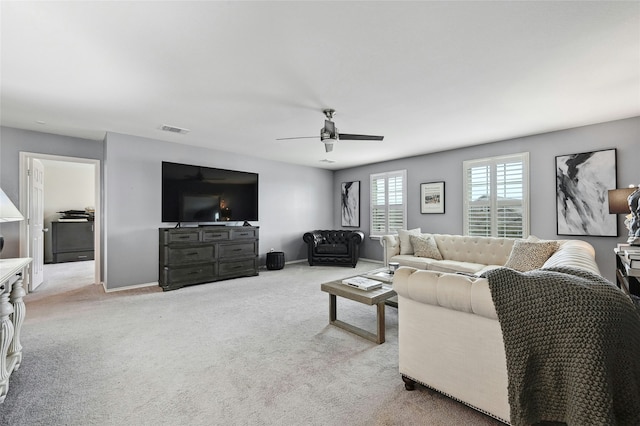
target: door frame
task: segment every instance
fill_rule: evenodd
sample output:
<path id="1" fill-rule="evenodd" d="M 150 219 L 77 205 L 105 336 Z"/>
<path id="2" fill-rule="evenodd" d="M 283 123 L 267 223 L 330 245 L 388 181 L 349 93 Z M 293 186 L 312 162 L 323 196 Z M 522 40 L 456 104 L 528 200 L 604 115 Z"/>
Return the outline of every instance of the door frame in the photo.
<path id="1" fill-rule="evenodd" d="M 20 206 L 21 211 L 26 211 L 30 201 L 28 199 L 29 195 L 28 184 L 29 181 L 28 170 L 29 159 L 62 161 L 64 162 L 90 164 L 94 166 L 95 202 L 94 233 L 94 248 L 95 256 L 94 283 L 103 285 L 101 278 L 102 260 L 101 239 L 102 219 L 101 215 L 102 209 L 101 203 L 102 199 L 101 161 L 96 159 L 83 158 L 27 152 L 19 152 L 19 184 Z M 29 249 L 30 241 L 29 228 L 26 221 L 20 221 L 20 257 L 29 257 Z M 25 288 L 30 288 L 31 282 L 30 273 L 26 280 Z"/>

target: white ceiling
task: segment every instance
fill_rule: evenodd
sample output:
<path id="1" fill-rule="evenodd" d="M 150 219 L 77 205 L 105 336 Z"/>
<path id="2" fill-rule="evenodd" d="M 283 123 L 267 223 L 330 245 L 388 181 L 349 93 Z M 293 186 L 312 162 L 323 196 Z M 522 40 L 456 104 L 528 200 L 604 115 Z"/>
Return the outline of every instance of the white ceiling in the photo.
<path id="1" fill-rule="evenodd" d="M 159 2 L 57 2 L 1 1 L 1 125 L 98 140 L 108 131 L 205 147 L 320 168 L 335 169 L 636 116 L 640 116 L 640 2 L 529 2 L 398 2 L 268 2 Z M 276 142 L 276 138 L 318 135 L 323 122 L 322 108 L 336 108 L 335 124 L 343 132 L 386 136 L 383 142 L 339 141 L 333 153 L 327 154 L 318 138 Z M 171 134 L 158 129 L 164 124 L 191 129 L 187 135 Z"/>

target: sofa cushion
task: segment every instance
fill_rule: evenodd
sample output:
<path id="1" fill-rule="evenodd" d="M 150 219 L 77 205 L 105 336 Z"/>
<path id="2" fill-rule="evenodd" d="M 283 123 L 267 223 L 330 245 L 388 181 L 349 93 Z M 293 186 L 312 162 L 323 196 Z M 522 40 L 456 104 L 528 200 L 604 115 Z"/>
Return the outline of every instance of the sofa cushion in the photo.
<path id="1" fill-rule="evenodd" d="M 509 257 L 515 240 L 511 238 L 503 238 L 438 234 L 433 234 L 443 259 L 475 263 L 487 265 L 492 264 L 504 265 Z"/>
<path id="2" fill-rule="evenodd" d="M 398 235 L 400 242 L 400 255 L 414 254 L 414 250 L 410 240 L 410 235 L 421 235 L 421 228 L 417 228 L 410 230 L 399 230 Z"/>
<path id="3" fill-rule="evenodd" d="M 558 248 L 559 245 L 557 241 L 544 241 L 534 242 L 522 240 L 517 240 L 514 244 L 510 255 L 505 267 L 513 269 L 522 272 L 530 271 L 536 269 L 541 268 L 544 264 Z"/>
<path id="4" fill-rule="evenodd" d="M 439 251 L 436 243 L 433 237 L 429 235 L 410 235 L 410 240 L 413 247 L 414 252 L 414 256 L 431 258 L 437 260 L 441 260 L 443 259 Z"/>
<path id="5" fill-rule="evenodd" d="M 348 254 L 348 246 L 345 244 L 318 244 L 315 251 L 319 254 Z"/>
<path id="6" fill-rule="evenodd" d="M 407 266 L 419 269 L 429 269 L 429 265 L 437 261 L 433 259 L 429 258 L 418 257 L 413 255 L 398 255 L 390 257 L 389 262 L 398 262 L 402 266 Z"/>
<path id="7" fill-rule="evenodd" d="M 428 268 L 430 270 L 448 273 L 464 272 L 467 273 L 475 274 L 483 269 L 486 265 L 477 263 L 469 262 L 458 261 L 448 260 L 443 260 L 441 261 L 434 261 L 429 263 Z"/>

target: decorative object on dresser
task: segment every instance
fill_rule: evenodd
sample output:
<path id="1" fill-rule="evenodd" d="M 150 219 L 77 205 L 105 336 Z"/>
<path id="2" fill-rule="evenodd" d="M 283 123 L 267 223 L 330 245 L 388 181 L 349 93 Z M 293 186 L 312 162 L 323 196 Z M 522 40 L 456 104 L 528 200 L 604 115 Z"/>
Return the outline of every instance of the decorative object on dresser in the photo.
<path id="1" fill-rule="evenodd" d="M 631 245 L 640 246 L 640 184 L 633 193 L 629 195 L 628 200 L 631 213 L 632 217 L 630 221 L 629 229 L 631 234 L 628 241 Z"/>
<path id="2" fill-rule="evenodd" d="M 253 276 L 258 275 L 258 256 L 259 228 L 250 226 L 203 226 L 190 228 L 159 228 L 159 285 L 164 291 L 177 289 L 189 285 L 205 283 L 244 276 Z"/>
<path id="3" fill-rule="evenodd" d="M 5 400 L 9 387 L 9 379 L 12 373 L 18 369 L 22 360 L 22 346 L 20 342 L 21 327 L 25 317 L 26 310 L 23 298 L 26 293 L 23 287 L 23 279 L 25 270 L 32 261 L 32 258 L 13 258 L 11 259 L 0 259 L 0 403 Z"/>
<path id="4" fill-rule="evenodd" d="M 364 234 L 360 231 L 338 230 L 317 230 L 303 234 L 303 239 L 307 244 L 308 261 L 310 266 L 319 265 L 334 265 L 355 267 L 359 258 L 359 247 L 364 239 Z"/>
<path id="5" fill-rule="evenodd" d="M 9 222 L 20 221 L 24 219 L 22 215 L 0 187 L 0 223 Z M 0 252 L 1 254 L 4 244 L 4 237 L 0 233 Z"/>
<path id="6" fill-rule="evenodd" d="M 52 259 L 52 263 L 93 260 L 94 258 L 94 221 L 81 220 L 80 221 L 60 222 L 52 222 L 51 227 Z"/>
<path id="7" fill-rule="evenodd" d="M 57 212 L 60 214 L 58 221 L 63 222 L 73 222 L 94 221 L 95 215 L 95 210 L 92 208 L 88 208 L 84 210 L 69 210 Z"/>

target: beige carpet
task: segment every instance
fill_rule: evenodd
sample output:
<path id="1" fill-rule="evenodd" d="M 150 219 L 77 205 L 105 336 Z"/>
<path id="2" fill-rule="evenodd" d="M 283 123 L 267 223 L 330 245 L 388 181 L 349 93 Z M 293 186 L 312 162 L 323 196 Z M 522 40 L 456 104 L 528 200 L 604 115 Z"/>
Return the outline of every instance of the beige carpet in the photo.
<path id="1" fill-rule="evenodd" d="M 413 392 L 405 391 L 397 367 L 397 310 L 387 307 L 387 342 L 380 346 L 328 324 L 328 295 L 320 291 L 320 283 L 378 267 L 375 263 L 360 261 L 356 270 L 338 267 L 310 267 L 305 263 L 288 264 L 282 271 L 261 271 L 260 276 L 230 280 L 164 292 L 156 287 L 104 294 L 100 286 L 92 285 L 93 262 L 59 264 L 46 266 L 47 283 L 26 297 L 27 313 L 21 336 L 24 349 L 23 366 L 13 374 L 5 403 L 0 406 L 0 425 L 408 425 L 493 425 L 501 423 L 423 387 Z M 339 299 L 338 318 L 375 331 L 375 308 Z"/>

